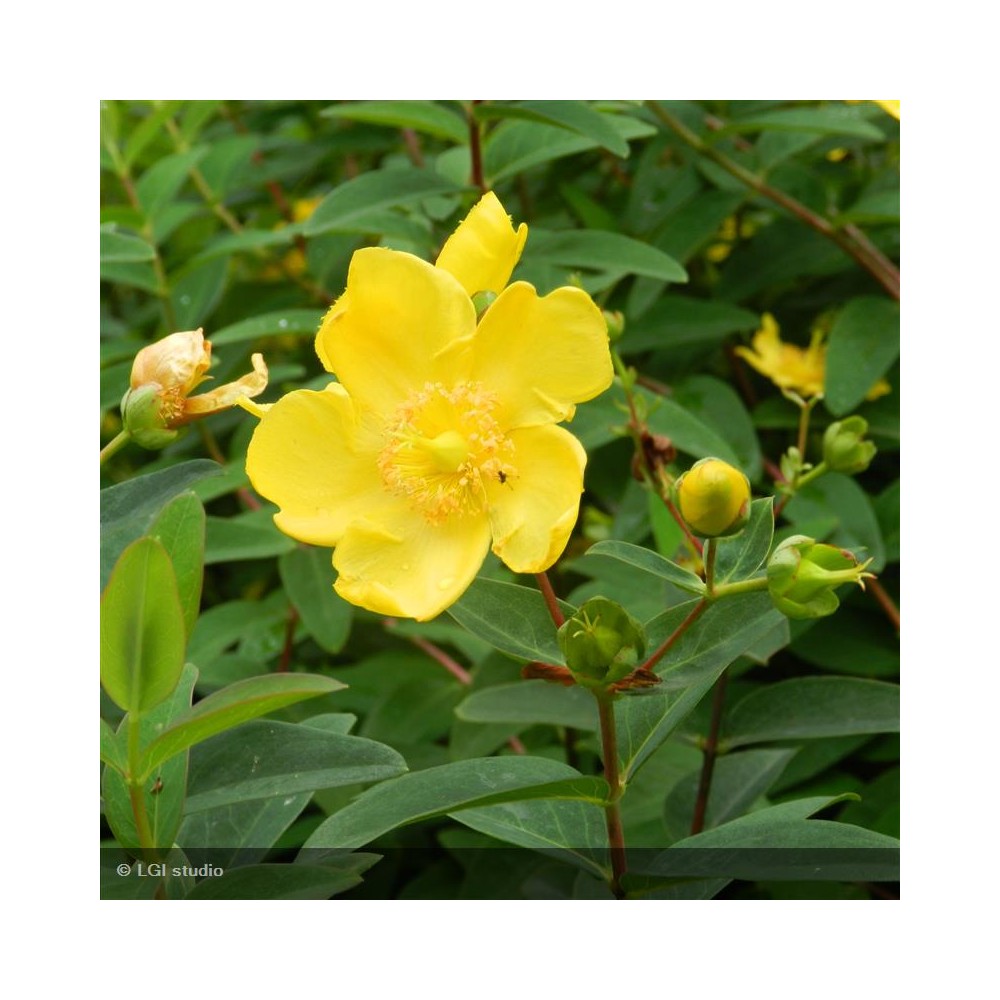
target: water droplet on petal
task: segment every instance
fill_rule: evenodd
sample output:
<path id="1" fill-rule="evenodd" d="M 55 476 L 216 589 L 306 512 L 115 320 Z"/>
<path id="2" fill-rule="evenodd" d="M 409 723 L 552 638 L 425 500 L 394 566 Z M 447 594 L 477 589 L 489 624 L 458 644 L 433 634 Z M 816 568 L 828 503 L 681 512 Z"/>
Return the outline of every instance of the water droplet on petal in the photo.
<path id="1" fill-rule="evenodd" d="M 403 563 L 401 567 L 401 568 L 404 572 L 408 572 L 411 568 L 411 565 L 408 563 Z"/>
<path id="2" fill-rule="evenodd" d="M 439 580 L 437 585 L 439 590 L 445 591 L 451 587 L 454 583 L 454 577 L 444 577 Z"/>

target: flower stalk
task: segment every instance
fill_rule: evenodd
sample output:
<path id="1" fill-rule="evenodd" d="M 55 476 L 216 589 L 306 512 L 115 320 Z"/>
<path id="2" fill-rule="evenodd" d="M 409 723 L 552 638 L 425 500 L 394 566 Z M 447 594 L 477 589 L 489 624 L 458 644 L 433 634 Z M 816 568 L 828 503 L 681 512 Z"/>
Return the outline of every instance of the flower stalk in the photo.
<path id="1" fill-rule="evenodd" d="M 123 448 L 131 439 L 131 435 L 128 430 L 122 429 L 100 452 L 100 464 L 102 464 Z"/>
<path id="2" fill-rule="evenodd" d="M 609 795 L 605 810 L 605 814 L 612 867 L 611 892 L 619 899 L 625 896 L 620 882 L 627 870 L 624 836 L 619 802 L 624 790 L 620 774 L 614 710 L 614 694 L 594 689 L 594 693 L 597 704 L 601 734 L 604 776 L 609 788 Z"/>

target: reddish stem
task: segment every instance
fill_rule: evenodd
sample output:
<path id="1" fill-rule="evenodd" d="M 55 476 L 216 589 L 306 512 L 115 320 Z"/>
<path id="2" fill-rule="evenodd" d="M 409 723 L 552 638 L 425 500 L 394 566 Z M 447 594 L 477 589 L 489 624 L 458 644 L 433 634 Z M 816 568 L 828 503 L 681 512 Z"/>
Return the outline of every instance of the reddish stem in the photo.
<path id="1" fill-rule="evenodd" d="M 657 649 L 642 666 L 641 670 L 650 671 L 659 662 L 685 632 L 701 615 L 708 608 L 708 602 L 703 599 L 698 603 L 676 629 Z"/>
<path id="2" fill-rule="evenodd" d="M 705 816 L 709 797 L 715 762 L 717 756 L 719 736 L 728 675 L 728 669 L 723 671 L 715 685 L 709 731 L 703 750 L 704 755 L 690 834 L 693 835 L 699 833 L 704 829 Z"/>
<path id="3" fill-rule="evenodd" d="M 893 625 L 897 632 L 900 630 L 900 614 L 896 605 L 877 579 L 869 579 L 867 582 L 867 587 Z"/>
<path id="4" fill-rule="evenodd" d="M 551 583 L 546 572 L 534 574 L 546 603 L 550 615 L 557 629 L 565 623 L 565 618 L 559 606 L 557 598 Z"/>

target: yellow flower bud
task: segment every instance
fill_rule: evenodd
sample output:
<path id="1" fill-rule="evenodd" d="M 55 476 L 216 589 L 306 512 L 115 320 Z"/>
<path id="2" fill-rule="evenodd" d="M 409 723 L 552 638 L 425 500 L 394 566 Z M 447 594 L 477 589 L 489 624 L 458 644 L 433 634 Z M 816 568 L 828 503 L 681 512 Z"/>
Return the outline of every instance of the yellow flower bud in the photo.
<path id="1" fill-rule="evenodd" d="M 680 512 L 694 533 L 707 538 L 735 534 L 743 528 L 749 517 L 751 494 L 749 479 L 739 470 L 718 458 L 705 458 L 698 462 L 678 480 L 675 486 Z"/>
<path id="2" fill-rule="evenodd" d="M 200 330 L 174 333 L 142 349 L 135 357 L 130 377 L 130 388 L 121 402 L 124 427 L 139 444 L 153 449 L 162 447 L 177 435 L 170 433 L 195 419 L 234 406 L 241 398 L 258 396 L 267 387 L 268 371 L 261 354 L 252 355 L 253 371 L 235 381 L 194 397 L 189 395 L 206 378 L 211 361 L 211 345 Z"/>

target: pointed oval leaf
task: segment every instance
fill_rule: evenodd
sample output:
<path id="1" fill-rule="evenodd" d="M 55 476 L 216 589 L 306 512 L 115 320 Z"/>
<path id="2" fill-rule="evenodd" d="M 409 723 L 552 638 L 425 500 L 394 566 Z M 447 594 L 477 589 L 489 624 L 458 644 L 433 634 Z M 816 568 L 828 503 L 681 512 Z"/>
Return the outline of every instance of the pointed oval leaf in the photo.
<path id="1" fill-rule="evenodd" d="M 587 550 L 586 555 L 604 555 L 621 561 L 640 570 L 661 578 L 686 591 L 700 595 L 705 592 L 705 583 L 693 573 L 649 549 L 619 540 L 610 539 L 597 542 Z"/>
<path id="2" fill-rule="evenodd" d="M 165 506 L 149 530 L 149 535 L 159 541 L 167 551 L 173 564 L 185 625 L 185 635 L 190 637 L 198 616 L 202 591 L 205 538 L 205 514 L 201 503 L 193 492 L 188 491 L 175 498 Z"/>
<path id="3" fill-rule="evenodd" d="M 183 617 L 172 562 L 162 544 L 151 538 L 142 538 L 128 546 L 116 565 L 101 601 L 101 682 L 111 699 L 124 711 L 138 714 L 151 709 L 168 697 L 177 685 L 184 665 L 185 634 Z"/>

